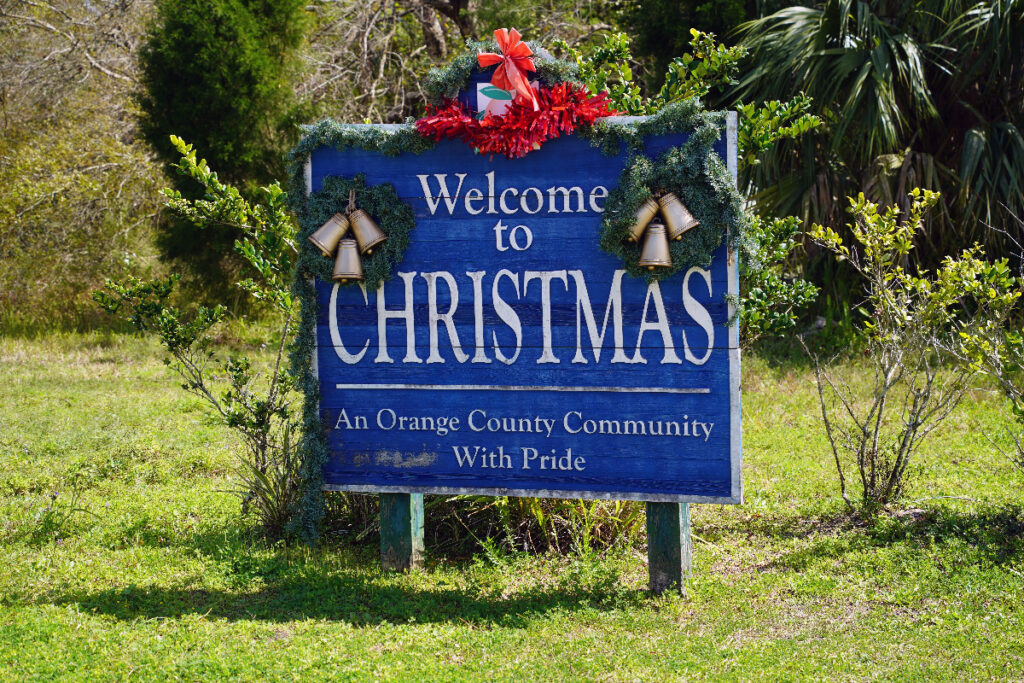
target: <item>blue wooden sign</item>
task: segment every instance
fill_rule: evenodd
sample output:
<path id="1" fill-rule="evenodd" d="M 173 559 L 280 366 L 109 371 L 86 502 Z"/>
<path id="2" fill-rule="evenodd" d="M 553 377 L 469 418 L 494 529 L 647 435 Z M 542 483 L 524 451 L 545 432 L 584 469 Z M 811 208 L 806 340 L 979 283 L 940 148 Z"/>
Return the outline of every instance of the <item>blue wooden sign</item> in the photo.
<path id="1" fill-rule="evenodd" d="M 401 199 L 413 207 L 416 222 L 405 257 L 378 291 L 317 281 L 318 315 L 314 364 L 321 387 L 320 413 L 328 434 L 329 458 L 323 472 L 329 490 L 503 495 L 737 504 L 741 499 L 740 461 L 741 451 L 738 336 L 732 302 L 738 291 L 737 259 L 723 242 L 709 268 L 693 267 L 652 285 L 626 274 L 620 261 L 598 247 L 603 204 L 626 164 L 626 155 L 606 156 L 582 139 L 566 136 L 516 160 L 479 156 L 461 142 L 442 142 L 429 152 L 388 157 L 362 150 L 321 147 L 311 154 L 306 168 L 307 191 L 316 193 L 329 176 L 365 175 L 367 185 L 391 184 Z M 715 147 L 735 176 L 735 118 Z M 647 138 L 643 152 L 651 157 L 688 139 L 684 133 Z"/>

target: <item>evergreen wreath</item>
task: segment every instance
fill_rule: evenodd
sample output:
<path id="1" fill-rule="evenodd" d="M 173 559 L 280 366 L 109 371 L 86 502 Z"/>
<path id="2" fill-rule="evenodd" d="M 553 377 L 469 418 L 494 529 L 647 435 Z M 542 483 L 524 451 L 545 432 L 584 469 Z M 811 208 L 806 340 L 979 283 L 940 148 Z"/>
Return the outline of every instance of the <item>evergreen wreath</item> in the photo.
<path id="1" fill-rule="evenodd" d="M 410 233 L 415 226 L 413 210 L 410 205 L 401 200 L 390 183 L 367 187 L 363 174 L 350 178 L 331 176 L 325 178 L 321 189 L 311 195 L 299 219 L 303 254 L 311 254 L 315 258 L 301 260 L 305 276 L 330 282 L 332 275 L 333 261 L 326 257 L 306 238 L 314 232 L 336 212 L 344 212 L 351 190 L 355 190 L 356 206 L 371 214 L 388 238 L 375 249 L 369 257 L 363 257 L 364 285 L 369 290 L 375 290 L 389 278 L 393 267 L 401 261 L 409 243 Z M 341 286 L 351 286 L 361 284 L 355 280 Z"/>
<path id="2" fill-rule="evenodd" d="M 603 250 L 620 258 L 629 274 L 650 282 L 662 280 L 693 266 L 708 266 L 716 249 L 722 244 L 723 236 L 727 234 L 731 246 L 736 246 L 743 237 L 745 225 L 741 199 L 724 164 L 712 148 L 720 135 L 719 127 L 706 118 L 682 145 L 669 149 L 653 161 L 640 151 L 634 151 L 620 177 L 618 185 L 609 192 L 602 219 L 600 245 Z M 637 212 L 645 201 L 661 192 L 674 192 L 701 224 L 683 234 L 680 240 L 669 242 L 672 267 L 649 270 L 638 265 L 642 244 L 628 241 L 629 229 Z M 658 121 L 650 119 L 643 124 L 656 125 Z"/>

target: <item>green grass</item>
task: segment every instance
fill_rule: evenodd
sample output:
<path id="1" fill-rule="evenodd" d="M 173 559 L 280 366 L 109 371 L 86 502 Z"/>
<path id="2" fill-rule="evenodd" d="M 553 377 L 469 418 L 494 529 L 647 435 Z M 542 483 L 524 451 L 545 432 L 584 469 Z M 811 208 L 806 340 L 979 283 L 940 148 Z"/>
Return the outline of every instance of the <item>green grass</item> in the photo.
<path id="1" fill-rule="evenodd" d="M 817 412 L 811 373 L 799 364 L 775 369 L 753 357 L 744 359 L 744 506 L 694 506 L 695 572 L 686 596 L 647 597 L 643 549 L 623 549 L 588 557 L 488 553 L 468 561 L 431 556 L 427 571 L 404 575 L 383 574 L 372 545 L 355 546 L 335 537 L 317 548 L 270 546 L 253 539 L 232 495 L 232 438 L 179 389 L 152 343 L 95 333 L 0 341 L 0 680 L 67 678 L 84 679 L 582 679 L 1018 679 L 1024 677 L 1024 513 L 1021 475 L 991 445 L 1010 418 L 999 396 L 980 389 L 924 446 L 904 510 L 865 525 L 844 514 Z"/>

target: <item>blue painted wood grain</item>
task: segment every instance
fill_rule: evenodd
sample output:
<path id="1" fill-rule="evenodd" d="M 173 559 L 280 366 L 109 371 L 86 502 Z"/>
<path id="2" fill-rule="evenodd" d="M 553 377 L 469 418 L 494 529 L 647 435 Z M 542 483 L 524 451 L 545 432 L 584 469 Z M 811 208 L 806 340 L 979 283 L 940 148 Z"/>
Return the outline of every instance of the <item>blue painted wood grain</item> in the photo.
<path id="1" fill-rule="evenodd" d="M 378 337 L 377 293 L 318 281 L 317 363 L 321 386 L 321 414 L 328 428 L 330 458 L 324 470 L 327 487 L 347 490 L 445 492 L 717 502 L 739 502 L 738 365 L 726 296 L 737 275 L 724 245 L 717 251 L 707 274 L 692 272 L 688 292 L 715 324 L 711 336 L 684 302 L 684 272 L 662 282 L 653 293 L 646 283 L 625 275 L 620 278 L 621 348 L 615 344 L 614 321 L 609 320 L 599 355 L 595 352 L 579 293 L 582 280 L 599 334 L 621 263 L 598 247 L 602 191 L 589 203 L 595 188 L 613 188 L 627 160 L 625 153 L 607 157 L 580 138 L 555 139 L 522 159 L 485 158 L 461 143 L 443 142 L 427 154 L 386 157 L 363 150 L 319 148 L 311 156 L 311 190 L 317 192 L 326 177 L 365 174 L 367 184 L 389 183 L 414 207 L 417 223 L 405 256 L 383 288 L 387 311 L 403 311 L 410 286 L 414 362 L 407 362 L 407 320 L 391 317 L 384 322 L 385 340 Z M 667 135 L 647 140 L 645 150 L 651 157 L 686 140 L 687 135 Z M 505 362 L 517 349 L 517 334 L 495 307 L 494 292 L 511 308 L 521 328 L 516 362 Z M 516 225 L 526 226 L 532 236 L 530 247 L 517 252 L 507 241 Z M 461 194 L 450 206 L 438 194 L 436 173 L 445 175 L 451 200 L 463 173 Z M 640 330 L 658 323 L 657 294 L 670 330 L 671 352 L 657 329 Z M 452 336 L 444 319 L 432 326 L 428 292 L 432 280 L 435 293 L 434 317 L 451 312 Z M 581 188 L 582 208 L 573 191 L 568 213 L 556 187 Z M 506 251 L 497 250 L 495 224 L 503 222 Z M 549 278 L 549 303 L 541 301 L 543 273 Z M 515 196 L 532 187 L 526 206 L 513 202 Z M 715 151 L 726 158 L 724 134 Z M 525 229 L 518 230 L 519 246 L 525 245 Z M 436 338 L 437 353 L 430 356 L 431 337 Z M 509 212 L 501 212 L 502 192 Z"/>

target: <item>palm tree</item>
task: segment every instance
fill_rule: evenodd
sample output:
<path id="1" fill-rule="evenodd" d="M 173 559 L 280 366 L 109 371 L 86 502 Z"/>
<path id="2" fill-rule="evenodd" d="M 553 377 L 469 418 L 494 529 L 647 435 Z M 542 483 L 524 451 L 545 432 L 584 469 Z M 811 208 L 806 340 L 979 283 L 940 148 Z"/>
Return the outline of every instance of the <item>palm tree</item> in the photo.
<path id="1" fill-rule="evenodd" d="M 919 256 L 927 263 L 979 241 L 1007 256 L 1012 242 L 1000 229 L 1020 240 L 1020 223 L 1012 217 L 1024 213 L 1024 0 L 969 3 L 961 1 L 859 2 L 852 0 L 826 0 L 808 7 L 794 6 L 745 24 L 739 28 L 753 65 L 733 95 L 748 101 L 787 99 L 801 91 L 812 97 L 826 125 L 796 142 L 780 145 L 749 171 L 746 178 L 763 212 L 780 215 L 793 214 L 835 226 L 845 222 L 846 197 L 863 190 L 873 201 L 887 203 L 905 201 L 906 191 L 916 186 L 943 191 L 944 207 L 921 246 Z"/>

